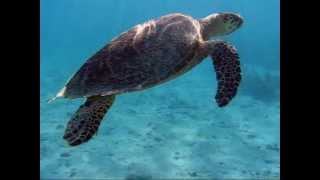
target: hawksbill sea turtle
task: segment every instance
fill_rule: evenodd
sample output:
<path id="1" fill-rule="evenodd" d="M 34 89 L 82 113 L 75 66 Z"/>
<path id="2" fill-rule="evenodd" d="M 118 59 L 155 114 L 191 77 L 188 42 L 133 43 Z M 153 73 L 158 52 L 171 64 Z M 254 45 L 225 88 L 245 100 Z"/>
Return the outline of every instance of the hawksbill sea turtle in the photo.
<path id="1" fill-rule="evenodd" d="M 206 57 L 210 56 L 212 60 L 218 84 L 215 98 L 219 107 L 225 107 L 236 94 L 241 78 L 241 72 L 238 52 L 234 47 L 221 40 L 210 40 L 211 37 L 226 35 L 231 33 L 243 25 L 243 18 L 237 14 L 233 13 L 216 13 L 200 19 L 194 19 L 193 17 L 179 13 L 173 13 L 154 19 L 148 21 L 142 24 L 137 25 L 126 32 L 113 39 L 86 61 L 81 67 L 69 80 L 53 99 L 60 98 L 74 99 L 75 98 L 86 98 L 85 103 L 81 105 L 71 118 L 67 125 L 63 138 L 67 141 L 69 145 L 74 146 L 87 142 L 96 133 L 103 118 L 112 105 L 117 95 L 128 92 L 138 91 L 150 88 L 173 79 L 185 73 L 203 61 Z"/>

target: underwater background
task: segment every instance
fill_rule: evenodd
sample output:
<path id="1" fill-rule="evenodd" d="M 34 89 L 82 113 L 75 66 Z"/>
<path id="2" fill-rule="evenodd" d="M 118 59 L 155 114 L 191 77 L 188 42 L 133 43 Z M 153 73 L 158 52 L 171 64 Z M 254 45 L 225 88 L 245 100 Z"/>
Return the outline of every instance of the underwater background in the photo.
<path id="1" fill-rule="evenodd" d="M 40 131 L 40 167 L 41 179 L 129 179 L 172 178 L 258 179 L 270 179 L 279 178 L 280 174 L 280 44 L 280 4 L 279 0 L 187 0 L 41 0 L 40 19 L 41 44 L 40 109 L 41 126 Z M 211 60 L 207 59 L 190 71 L 174 80 L 144 91 L 125 94 L 119 96 L 103 121 L 96 136 L 87 143 L 74 147 L 69 147 L 62 137 L 67 123 L 72 115 L 83 102 L 83 99 L 68 100 L 59 99 L 50 104 L 47 103 L 87 59 L 114 37 L 142 22 L 174 12 L 184 13 L 199 19 L 215 12 L 237 12 L 244 18 L 244 25 L 238 30 L 226 37 L 220 37 L 237 47 L 240 56 L 243 78 L 237 95 L 227 107 L 219 108 L 214 100 L 217 82 Z"/>

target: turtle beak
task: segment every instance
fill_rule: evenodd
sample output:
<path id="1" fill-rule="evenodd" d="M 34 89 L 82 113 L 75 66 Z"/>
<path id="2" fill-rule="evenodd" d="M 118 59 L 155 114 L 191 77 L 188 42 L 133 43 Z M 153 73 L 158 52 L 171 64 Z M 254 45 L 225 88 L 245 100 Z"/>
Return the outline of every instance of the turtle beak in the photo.
<path id="1" fill-rule="evenodd" d="M 237 24 L 237 28 L 240 28 L 242 26 L 243 22 L 244 22 L 242 17 L 240 15 L 236 14 L 234 16 L 234 20 Z"/>
<path id="2" fill-rule="evenodd" d="M 244 21 L 242 17 L 240 15 L 233 13 L 228 13 L 222 18 L 224 18 L 224 22 L 225 22 L 227 26 L 225 26 L 229 29 L 226 30 L 228 34 L 229 34 L 235 31 L 241 27 Z"/>
<path id="3" fill-rule="evenodd" d="M 244 21 L 242 17 L 239 15 L 235 13 L 221 13 L 223 20 L 223 22 L 229 24 L 232 28 L 234 30 L 230 32 L 232 32 L 237 29 L 241 27 Z"/>

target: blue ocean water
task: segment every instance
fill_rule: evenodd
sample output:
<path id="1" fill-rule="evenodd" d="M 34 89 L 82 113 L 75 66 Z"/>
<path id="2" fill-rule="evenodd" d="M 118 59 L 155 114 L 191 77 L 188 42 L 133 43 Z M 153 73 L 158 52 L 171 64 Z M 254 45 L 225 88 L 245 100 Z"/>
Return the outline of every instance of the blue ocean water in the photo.
<path id="1" fill-rule="evenodd" d="M 279 0 L 258 1 L 246 0 L 231 1 L 225 0 L 202 0 L 198 1 L 172 0 L 54 0 L 41 0 L 41 75 L 40 103 L 41 111 L 40 148 L 41 179 L 70 179 L 139 178 L 205 178 L 228 179 L 255 179 L 260 178 L 269 179 L 279 177 L 280 162 L 279 122 L 280 114 L 279 29 L 280 31 Z M 97 136 L 87 143 L 76 147 L 69 147 L 62 138 L 67 122 L 84 99 L 69 100 L 59 99 L 48 105 L 47 100 L 53 97 L 75 71 L 94 53 L 114 37 L 139 23 L 174 12 L 184 13 L 197 18 L 202 18 L 212 13 L 225 11 L 239 13 L 244 17 L 245 23 L 238 31 L 221 38 L 235 45 L 240 55 L 243 78 L 238 94 L 226 108 L 219 108 L 214 101 L 216 89 L 216 78 L 209 58 L 189 72 L 172 81 L 144 91 L 120 95 L 103 121 Z"/>

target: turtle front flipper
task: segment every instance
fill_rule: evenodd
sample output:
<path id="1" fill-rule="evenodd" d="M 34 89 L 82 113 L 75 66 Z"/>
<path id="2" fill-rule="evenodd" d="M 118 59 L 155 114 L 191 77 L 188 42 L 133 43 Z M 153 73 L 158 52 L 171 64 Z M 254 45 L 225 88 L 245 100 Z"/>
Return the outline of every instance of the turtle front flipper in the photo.
<path id="1" fill-rule="evenodd" d="M 218 87 L 217 92 L 215 98 L 217 103 L 219 107 L 224 107 L 233 99 L 237 92 L 241 79 L 241 70 L 240 65 L 239 56 L 236 49 L 232 46 L 222 41 L 208 41 L 207 46 L 209 51 L 207 51 L 210 55 L 213 61 L 214 68 L 216 72 L 216 76 L 218 83 Z"/>
<path id="2" fill-rule="evenodd" d="M 84 104 L 79 107 L 79 108 L 71 118 L 67 125 L 63 138 L 67 141 L 69 145 L 74 146 L 81 144 L 88 141 L 98 130 L 100 123 L 110 107 L 111 107 L 115 99 L 115 95 L 108 96 L 93 96 L 88 98 Z"/>

